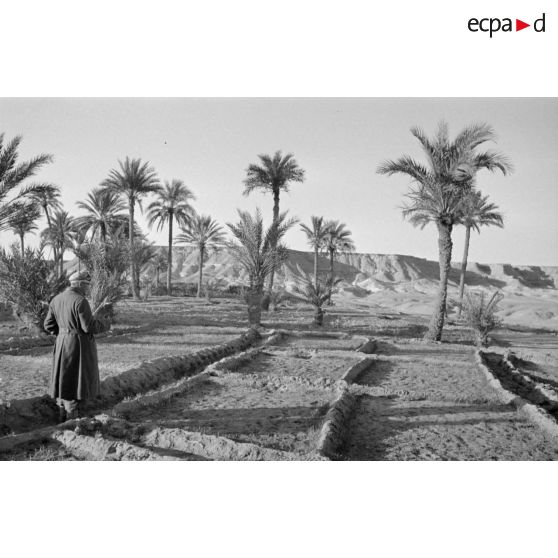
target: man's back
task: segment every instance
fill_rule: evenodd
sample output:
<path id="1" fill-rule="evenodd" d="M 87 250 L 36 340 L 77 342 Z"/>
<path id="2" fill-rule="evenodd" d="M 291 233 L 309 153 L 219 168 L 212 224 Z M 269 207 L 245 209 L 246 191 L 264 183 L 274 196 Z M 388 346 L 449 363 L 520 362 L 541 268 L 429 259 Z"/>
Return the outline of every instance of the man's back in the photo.
<path id="1" fill-rule="evenodd" d="M 89 334 L 98 333 L 107 329 L 97 320 L 93 318 L 89 304 L 82 292 L 76 288 L 70 287 L 60 294 L 53 298 L 50 304 L 50 311 L 45 322 L 45 329 L 51 333 L 68 332 L 75 332 L 85 334 Z"/>

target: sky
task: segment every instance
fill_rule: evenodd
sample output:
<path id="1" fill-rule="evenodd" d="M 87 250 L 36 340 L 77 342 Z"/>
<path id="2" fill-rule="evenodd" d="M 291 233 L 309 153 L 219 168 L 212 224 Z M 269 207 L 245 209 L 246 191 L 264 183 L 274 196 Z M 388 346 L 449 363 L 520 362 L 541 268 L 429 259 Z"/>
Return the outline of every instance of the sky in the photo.
<path id="1" fill-rule="evenodd" d="M 447 120 L 452 137 L 471 122 L 486 122 L 495 129 L 498 144 L 490 146 L 507 155 L 516 169 L 511 176 L 480 171 L 476 185 L 498 205 L 504 216 L 505 229 L 491 227 L 472 234 L 469 261 L 523 265 L 558 265 L 558 98 L 149 98 L 0 98 L 0 130 L 9 139 L 18 134 L 23 136 L 19 159 L 25 160 L 40 153 L 52 153 L 55 161 L 41 170 L 33 180 L 54 182 L 61 187 L 63 205 L 73 216 L 83 213 L 74 206 L 127 156 L 140 158 L 153 166 L 162 180 L 182 179 L 197 196 L 194 206 L 199 213 L 208 214 L 222 224 L 237 221 L 237 209 L 250 210 L 260 207 L 267 222 L 271 221 L 272 196 L 256 193 L 243 197 L 245 170 L 250 163 L 257 163 L 259 153 L 291 152 L 306 173 L 306 180 L 281 196 L 281 208 L 307 224 L 313 215 L 339 220 L 351 230 L 357 251 L 384 254 L 405 254 L 430 259 L 438 259 L 436 228 L 432 225 L 421 231 L 402 219 L 400 208 L 411 181 L 404 176 L 383 177 L 375 172 L 380 162 L 407 154 L 424 161 L 418 142 L 408 131 L 416 124 L 432 135 L 441 119 Z M 308 250 L 304 234 L 296 227 L 285 238 L 290 248 Z M 461 226 L 455 229 L 453 261 L 461 261 L 464 233 Z M 149 238 L 162 246 L 167 242 L 167 231 L 149 231 Z M 14 240 L 11 233 L 1 232 L 0 244 L 6 246 Z M 138 215 L 139 224 L 148 232 L 145 217 Z M 29 236 L 27 242 L 36 246 L 38 237 Z"/>

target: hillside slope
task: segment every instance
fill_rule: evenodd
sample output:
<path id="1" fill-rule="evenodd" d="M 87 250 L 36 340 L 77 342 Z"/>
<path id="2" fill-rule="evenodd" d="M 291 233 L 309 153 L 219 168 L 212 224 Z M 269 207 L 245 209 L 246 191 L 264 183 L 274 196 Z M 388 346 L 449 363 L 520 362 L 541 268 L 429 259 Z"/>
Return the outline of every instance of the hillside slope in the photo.
<path id="1" fill-rule="evenodd" d="M 360 287 L 371 291 L 394 288 L 398 285 L 417 283 L 418 291 L 422 290 L 421 283 L 438 281 L 438 263 L 413 256 L 353 253 L 340 255 L 335 262 L 335 273 L 342 278 L 345 284 Z M 471 262 L 468 266 L 466 279 L 468 285 L 504 289 L 558 289 L 558 267 L 522 266 L 514 266 L 510 264 L 482 264 Z M 236 284 L 246 280 L 245 274 L 231 253 L 224 249 L 209 256 L 204 267 L 204 275 L 209 278 L 220 278 L 228 284 Z M 173 280 L 196 283 L 199 266 L 197 252 L 190 248 L 177 248 L 174 253 Z M 313 254 L 309 252 L 290 250 L 288 260 L 278 274 L 279 283 L 289 283 L 298 274 L 298 267 L 307 273 L 313 273 Z M 460 264 L 454 262 L 450 278 L 451 282 L 458 284 Z M 329 260 L 325 257 L 319 257 L 319 269 L 325 271 L 329 270 Z"/>
<path id="2" fill-rule="evenodd" d="M 342 303 L 350 306 L 375 308 L 384 311 L 426 314 L 431 312 L 438 285 L 438 263 L 414 256 L 354 253 L 340 255 L 335 262 L 335 274 L 343 279 L 336 297 Z M 469 262 L 466 278 L 466 287 L 490 291 L 501 290 L 505 294 L 500 313 L 507 323 L 558 329 L 558 266 L 514 266 L 510 264 L 484 264 Z M 246 273 L 226 248 L 210 255 L 204 266 L 204 281 L 218 279 L 225 285 L 235 285 L 246 284 L 247 278 Z M 175 282 L 197 283 L 199 267 L 197 250 L 190 248 L 178 247 L 174 249 L 172 277 Z M 290 250 L 288 259 L 276 276 L 276 285 L 289 288 L 296 280 L 300 270 L 313 274 L 313 254 L 309 252 Z M 456 299 L 460 265 L 454 262 L 450 275 L 449 298 Z M 319 257 L 319 271 L 326 273 L 330 267 L 328 257 Z M 159 249 L 166 253 L 165 247 Z"/>

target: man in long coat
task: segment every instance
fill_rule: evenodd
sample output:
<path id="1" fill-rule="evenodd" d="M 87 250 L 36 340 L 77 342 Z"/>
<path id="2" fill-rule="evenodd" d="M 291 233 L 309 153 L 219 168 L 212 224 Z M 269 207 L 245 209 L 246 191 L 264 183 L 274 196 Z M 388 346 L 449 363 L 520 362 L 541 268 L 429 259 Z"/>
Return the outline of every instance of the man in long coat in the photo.
<path id="1" fill-rule="evenodd" d="M 44 324 L 44 330 L 57 336 L 54 349 L 53 366 L 50 384 L 50 395 L 55 398 L 60 409 L 60 421 L 79 417 L 80 403 L 95 397 L 100 393 L 100 385 L 96 342 L 93 335 L 109 330 L 111 325 L 107 319 L 94 317 L 86 297 L 89 287 L 89 275 L 84 272 L 72 276 L 70 287 L 52 299 Z"/>

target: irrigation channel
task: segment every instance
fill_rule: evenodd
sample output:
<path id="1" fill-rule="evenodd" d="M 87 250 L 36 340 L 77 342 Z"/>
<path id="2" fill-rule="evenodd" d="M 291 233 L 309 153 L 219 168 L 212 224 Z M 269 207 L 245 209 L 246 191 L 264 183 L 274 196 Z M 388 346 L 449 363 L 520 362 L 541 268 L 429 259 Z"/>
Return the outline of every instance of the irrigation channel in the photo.
<path id="1" fill-rule="evenodd" d="M 376 364 L 363 372 L 352 389 L 358 394 L 354 411 L 347 427 L 348 435 L 341 452 L 342 458 L 350 460 L 541 460 L 558 459 L 558 446 L 556 432 L 551 428 L 546 430 L 521 411 L 521 394 L 515 390 L 509 392 L 510 384 L 494 386 L 501 367 L 502 356 L 491 352 L 484 373 L 471 347 L 460 345 L 420 345 L 415 343 L 403 344 L 391 341 L 379 344 Z"/>
<path id="2" fill-rule="evenodd" d="M 153 389 L 115 399 L 90 417 L 0 438 L 0 459 L 177 460 L 536 460 L 558 459 L 558 438 L 520 411 L 512 383 L 503 381 L 502 355 L 484 355 L 488 368 L 483 369 L 472 347 L 458 344 L 425 345 L 418 340 L 381 337 L 375 340 L 344 334 L 318 334 L 291 332 L 273 332 L 231 354 L 200 367 L 195 374 L 169 378 Z"/>

